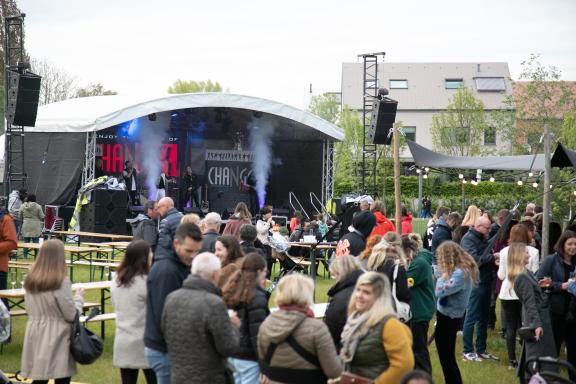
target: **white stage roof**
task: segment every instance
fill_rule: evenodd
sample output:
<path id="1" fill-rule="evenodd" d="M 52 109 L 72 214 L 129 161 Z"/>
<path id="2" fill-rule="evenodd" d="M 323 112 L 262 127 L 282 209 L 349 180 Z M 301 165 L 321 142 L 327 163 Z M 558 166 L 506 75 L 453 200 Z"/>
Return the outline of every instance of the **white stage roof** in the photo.
<path id="1" fill-rule="evenodd" d="M 248 96 L 225 93 L 193 93 L 189 94 L 171 94 L 156 98 L 149 98 L 117 95 L 88 97 L 71 99 L 38 107 L 38 113 L 35 127 L 25 128 L 31 132 L 86 132 L 97 131 L 117 125 L 149 114 L 191 108 L 207 108 L 214 107 L 244 109 L 262 112 L 288 119 L 312 128 L 336 140 L 344 140 L 344 132 L 337 126 L 310 113 L 279 102 Z"/>

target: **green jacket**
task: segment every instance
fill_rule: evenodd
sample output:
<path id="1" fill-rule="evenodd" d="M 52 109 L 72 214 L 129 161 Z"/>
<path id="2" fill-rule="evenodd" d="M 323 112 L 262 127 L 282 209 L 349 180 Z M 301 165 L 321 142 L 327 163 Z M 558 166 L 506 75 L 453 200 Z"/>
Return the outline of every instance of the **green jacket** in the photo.
<path id="1" fill-rule="evenodd" d="M 411 322 L 427 322 L 431 320 L 435 312 L 435 301 L 433 273 L 431 264 L 433 259 L 433 253 L 423 248 L 411 263 L 407 271 L 407 274 L 410 288 L 411 296 L 410 304 L 411 308 L 412 316 Z"/>

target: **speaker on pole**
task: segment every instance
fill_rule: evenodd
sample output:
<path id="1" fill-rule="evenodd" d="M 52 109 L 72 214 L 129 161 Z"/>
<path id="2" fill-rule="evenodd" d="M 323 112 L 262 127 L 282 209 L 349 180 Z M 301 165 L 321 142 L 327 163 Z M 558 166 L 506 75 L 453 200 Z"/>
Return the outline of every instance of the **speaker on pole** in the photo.
<path id="1" fill-rule="evenodd" d="M 392 141 L 392 135 L 389 133 L 394 124 L 396 115 L 398 102 L 384 96 L 383 98 L 374 102 L 371 117 L 371 122 L 369 132 L 369 139 L 372 144 L 379 144 L 390 145 Z"/>
<path id="2" fill-rule="evenodd" d="M 40 93 L 41 77 L 35 74 L 28 72 L 21 73 L 14 71 L 9 71 L 8 76 L 8 90 L 6 118 L 10 124 L 18 126 L 27 126 L 31 127 L 35 126 Z"/>

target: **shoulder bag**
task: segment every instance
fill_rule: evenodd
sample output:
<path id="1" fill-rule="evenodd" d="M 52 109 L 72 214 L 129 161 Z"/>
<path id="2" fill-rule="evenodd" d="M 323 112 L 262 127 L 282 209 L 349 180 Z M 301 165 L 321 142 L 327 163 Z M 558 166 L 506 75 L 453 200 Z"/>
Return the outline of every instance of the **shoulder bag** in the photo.
<path id="1" fill-rule="evenodd" d="M 97 335 L 83 325 L 79 320 L 79 314 L 77 311 L 72 327 L 72 331 L 70 341 L 70 352 L 75 361 L 85 365 L 90 364 L 97 360 L 101 355 L 103 351 L 103 340 Z M 86 320 L 88 321 L 99 313 L 99 310 L 95 308 Z"/>
<path id="2" fill-rule="evenodd" d="M 397 283 L 397 279 L 399 266 L 399 262 L 397 260 L 394 267 L 392 283 L 392 296 L 395 303 L 397 313 L 398 317 L 402 322 L 406 323 L 410 320 L 412 316 L 410 306 L 408 303 L 402 302 L 397 299 L 396 291 Z"/>

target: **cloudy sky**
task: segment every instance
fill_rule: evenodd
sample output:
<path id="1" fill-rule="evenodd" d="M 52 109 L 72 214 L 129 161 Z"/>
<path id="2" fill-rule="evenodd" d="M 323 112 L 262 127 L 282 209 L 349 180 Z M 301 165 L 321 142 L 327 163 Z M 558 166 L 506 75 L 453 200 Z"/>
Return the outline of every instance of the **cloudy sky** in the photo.
<path id="1" fill-rule="evenodd" d="M 504 61 L 509 63 L 513 79 L 518 77 L 520 63 L 532 53 L 542 54 L 542 62 L 558 66 L 565 80 L 576 80 L 576 0 L 483 0 L 479 1 L 443 0 L 432 1 L 316 0 L 267 1 L 261 0 L 232 1 L 154 0 L 103 0 L 93 1 L 71 0 L 21 0 L 17 2 L 26 15 L 26 47 L 33 58 L 46 59 L 75 77 L 78 84 L 98 83 L 123 94 L 163 94 L 175 79 L 218 81 L 231 92 L 272 99 L 303 108 L 308 106 L 310 83 L 314 94 L 340 90 L 341 62 L 354 62 L 359 53 L 386 51 L 387 62 Z"/>

